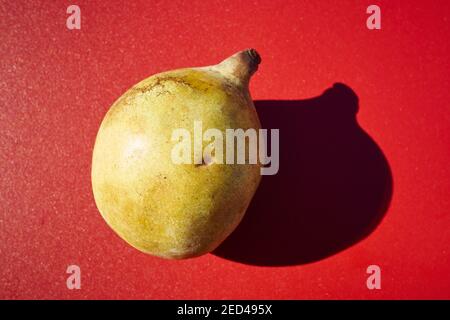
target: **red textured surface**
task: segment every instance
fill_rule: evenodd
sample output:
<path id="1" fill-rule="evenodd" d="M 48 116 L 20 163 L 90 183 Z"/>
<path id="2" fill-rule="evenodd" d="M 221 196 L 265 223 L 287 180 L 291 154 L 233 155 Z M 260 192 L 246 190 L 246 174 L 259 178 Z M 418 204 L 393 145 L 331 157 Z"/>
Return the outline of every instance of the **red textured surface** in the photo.
<path id="1" fill-rule="evenodd" d="M 0 13 L 0 298 L 146 298 L 150 299 L 193 298 L 305 299 L 314 298 L 450 298 L 449 272 L 450 186 L 449 45 L 450 3 L 446 1 L 376 1 L 382 10 L 382 31 L 370 31 L 365 27 L 367 1 L 297 1 L 135 1 L 125 4 L 121 1 L 77 1 L 82 13 L 82 30 L 71 31 L 65 28 L 67 1 L 1 1 Z M 360 125 L 376 142 L 388 161 L 393 179 L 393 193 L 389 208 L 380 225 L 366 238 L 347 249 L 313 263 L 284 266 L 260 266 L 237 262 L 211 254 L 187 261 L 166 261 L 140 253 L 124 243 L 104 222 L 95 207 L 90 184 L 90 165 L 92 148 L 101 119 L 113 101 L 132 85 L 151 74 L 179 67 L 213 64 L 233 53 L 248 47 L 256 47 L 264 60 L 251 85 L 253 99 L 305 99 L 319 95 L 335 82 L 345 83 L 359 96 L 360 108 L 357 118 Z M 66 267 L 71 264 L 80 265 L 82 273 L 82 289 L 70 291 L 66 287 Z M 366 267 L 372 264 L 380 265 L 382 272 L 382 290 L 366 289 Z"/>

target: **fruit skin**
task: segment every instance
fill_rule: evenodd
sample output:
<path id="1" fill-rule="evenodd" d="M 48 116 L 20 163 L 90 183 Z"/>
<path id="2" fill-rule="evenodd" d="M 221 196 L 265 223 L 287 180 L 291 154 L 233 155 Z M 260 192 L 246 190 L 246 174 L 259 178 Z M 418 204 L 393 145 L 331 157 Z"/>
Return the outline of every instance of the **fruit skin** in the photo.
<path id="1" fill-rule="evenodd" d="M 224 132 L 226 128 L 259 129 L 260 123 L 248 90 L 248 82 L 260 61 L 255 50 L 244 50 L 215 66 L 182 69 L 161 73 L 150 77 L 133 86 L 114 103 L 102 121 L 94 147 L 91 173 L 93 192 L 98 209 L 109 226 L 122 238 L 132 246 L 144 252 L 165 258 L 180 259 L 198 256 L 214 250 L 239 224 L 260 182 L 260 164 L 212 164 L 208 165 L 174 164 L 171 159 L 171 151 L 175 143 L 171 140 L 173 129 L 184 128 L 190 131 L 193 139 L 193 121 L 202 121 L 203 129 L 216 128 Z M 205 141 L 203 148 L 210 142 Z"/>

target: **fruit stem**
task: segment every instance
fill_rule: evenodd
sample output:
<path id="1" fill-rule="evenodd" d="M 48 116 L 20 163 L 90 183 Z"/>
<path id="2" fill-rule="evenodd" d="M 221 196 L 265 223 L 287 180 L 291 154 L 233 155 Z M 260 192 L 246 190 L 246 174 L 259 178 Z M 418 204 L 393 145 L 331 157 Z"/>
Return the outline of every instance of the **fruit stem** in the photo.
<path id="1" fill-rule="evenodd" d="M 236 53 L 223 61 L 214 67 L 218 71 L 235 83 L 241 85 L 248 85 L 250 79 L 252 75 L 256 72 L 261 61 L 261 57 L 255 49 L 248 49 Z"/>

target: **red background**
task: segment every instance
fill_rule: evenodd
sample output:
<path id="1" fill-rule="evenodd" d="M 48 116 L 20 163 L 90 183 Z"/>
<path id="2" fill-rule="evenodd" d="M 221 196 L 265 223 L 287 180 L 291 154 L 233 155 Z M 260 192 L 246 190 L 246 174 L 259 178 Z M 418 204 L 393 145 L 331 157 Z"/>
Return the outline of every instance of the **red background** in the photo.
<path id="1" fill-rule="evenodd" d="M 449 226 L 450 157 L 449 112 L 449 20 L 450 5 L 449 1 L 376 1 L 382 12 L 382 30 L 371 31 L 366 28 L 366 9 L 373 1 L 297 1 L 75 1 L 81 8 L 82 30 L 67 30 L 66 24 L 68 1 L 1 1 L 0 12 L 0 173 L 0 298 L 83 298 L 214 299 L 235 298 L 258 299 L 363 298 L 450 298 Z M 91 191 L 90 178 L 91 153 L 100 121 L 111 104 L 130 86 L 151 74 L 180 67 L 214 64 L 234 52 L 249 47 L 257 48 L 264 60 L 251 85 L 253 99 L 304 99 L 319 95 L 335 82 L 343 82 L 355 91 L 360 101 L 359 124 L 376 142 L 388 160 L 393 178 L 393 193 L 389 208 L 379 227 L 365 239 L 345 250 L 315 263 L 276 267 L 255 266 L 231 261 L 211 254 L 185 261 L 167 261 L 143 254 L 125 244 L 103 221 L 96 208 Z M 366 286 L 366 267 L 372 264 L 380 265 L 382 272 L 382 290 L 368 290 Z M 80 265 L 82 274 L 82 289 L 70 291 L 66 287 L 66 267 L 71 264 Z"/>

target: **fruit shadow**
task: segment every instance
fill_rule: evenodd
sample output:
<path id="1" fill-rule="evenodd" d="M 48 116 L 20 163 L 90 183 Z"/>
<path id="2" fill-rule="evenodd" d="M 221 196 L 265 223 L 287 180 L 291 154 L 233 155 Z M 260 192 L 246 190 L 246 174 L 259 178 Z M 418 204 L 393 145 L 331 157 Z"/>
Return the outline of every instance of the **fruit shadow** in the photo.
<path id="1" fill-rule="evenodd" d="M 335 254 L 362 240 L 376 228 L 388 209 L 392 194 L 392 177 L 390 167 L 381 149 L 375 142 L 357 123 L 356 116 L 359 106 L 358 98 L 354 91 L 346 85 L 337 83 L 318 97 L 304 100 L 260 100 L 254 102 L 264 129 L 280 128 L 280 165 L 278 173 L 272 176 L 264 176 L 258 189 L 240 225 L 213 253 L 223 258 L 251 265 L 270 266 L 283 266 L 305 264 L 320 260 Z"/>

